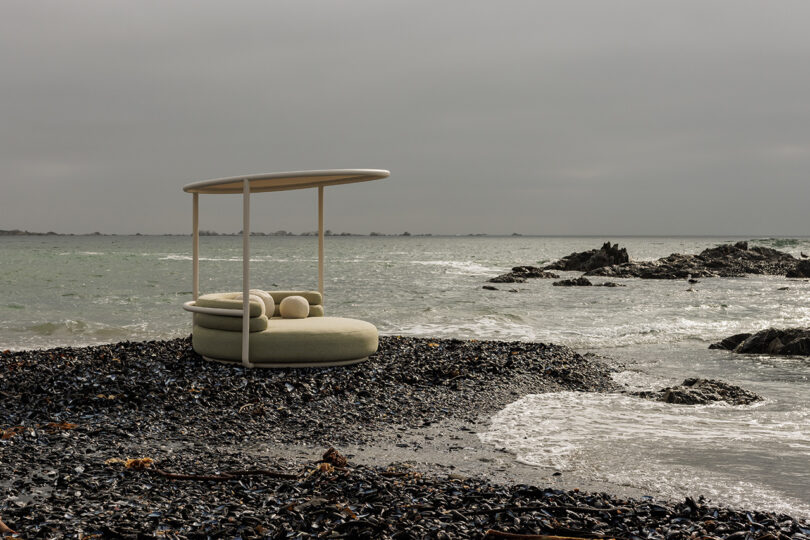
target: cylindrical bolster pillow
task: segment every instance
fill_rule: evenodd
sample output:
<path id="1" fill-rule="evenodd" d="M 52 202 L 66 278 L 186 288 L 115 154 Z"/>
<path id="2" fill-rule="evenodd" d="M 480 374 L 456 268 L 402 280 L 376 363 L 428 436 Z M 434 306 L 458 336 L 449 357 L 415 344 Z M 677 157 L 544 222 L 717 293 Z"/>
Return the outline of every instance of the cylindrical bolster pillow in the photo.
<path id="1" fill-rule="evenodd" d="M 306 299 L 300 296 L 288 296 L 281 301 L 279 306 L 281 317 L 287 319 L 300 319 L 307 318 L 309 314 L 309 305 Z"/>
<path id="2" fill-rule="evenodd" d="M 265 314 L 270 318 L 275 311 L 275 302 L 272 296 L 266 292 L 262 290 L 255 289 L 251 289 L 249 293 L 258 297 L 261 298 L 265 305 Z"/>
<path id="3" fill-rule="evenodd" d="M 202 307 L 243 310 L 242 294 L 240 291 L 235 293 L 215 293 L 203 295 L 198 298 L 195 306 Z M 257 295 L 255 298 L 251 298 L 249 304 L 249 317 L 258 317 L 265 314 L 265 304 Z"/>
<path id="4" fill-rule="evenodd" d="M 194 324 L 202 327 L 211 329 L 238 332 L 242 332 L 242 317 L 236 317 L 215 315 L 200 313 L 194 313 Z M 268 326 L 268 318 L 262 314 L 261 316 L 249 318 L 249 332 L 253 333 L 266 330 Z"/>

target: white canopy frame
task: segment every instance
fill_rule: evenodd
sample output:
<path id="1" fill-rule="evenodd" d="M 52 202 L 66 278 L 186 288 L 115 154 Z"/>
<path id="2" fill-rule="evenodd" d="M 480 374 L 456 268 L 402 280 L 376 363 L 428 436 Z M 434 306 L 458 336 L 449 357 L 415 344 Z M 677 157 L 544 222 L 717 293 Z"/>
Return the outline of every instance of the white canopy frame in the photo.
<path id="1" fill-rule="evenodd" d="M 242 317 L 242 343 L 241 358 L 243 367 L 254 367 L 249 357 L 250 247 L 250 199 L 251 193 L 317 188 L 318 194 L 317 214 L 318 218 L 318 289 L 323 297 L 324 291 L 324 226 L 323 211 L 325 186 L 337 185 L 382 179 L 390 176 L 390 171 L 375 169 L 335 169 L 327 170 L 294 171 L 223 178 L 192 183 L 183 187 L 184 192 L 193 193 L 193 268 L 192 272 L 193 288 L 193 300 L 184 304 L 184 309 L 194 312 Z M 242 290 L 243 305 L 241 310 L 199 307 L 195 305 L 199 295 L 199 194 L 242 194 L 243 204 L 243 224 L 242 235 L 243 239 Z"/>

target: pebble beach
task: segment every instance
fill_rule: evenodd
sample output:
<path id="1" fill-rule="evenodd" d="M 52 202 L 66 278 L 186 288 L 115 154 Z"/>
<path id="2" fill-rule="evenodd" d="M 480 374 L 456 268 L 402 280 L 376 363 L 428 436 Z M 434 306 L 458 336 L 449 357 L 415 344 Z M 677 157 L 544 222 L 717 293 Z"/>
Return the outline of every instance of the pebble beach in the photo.
<path id="1" fill-rule="evenodd" d="M 492 459 L 483 459 L 474 467 L 463 467 L 465 443 L 488 416 L 523 395 L 558 391 L 603 392 L 616 390 L 610 361 L 561 346 L 523 342 L 434 339 L 383 336 L 378 353 L 364 363 L 346 368 L 251 370 L 204 361 L 192 350 L 189 338 L 4 353 L 0 356 L 0 407 L 3 411 L 0 440 L 0 488 L 6 496 L 0 504 L 0 518 L 8 535 L 29 538 L 540 538 L 544 535 L 578 537 L 654 538 L 810 538 L 810 522 L 778 513 L 716 507 L 702 498 L 671 501 L 591 492 L 551 481 L 528 484 L 495 472 Z"/>

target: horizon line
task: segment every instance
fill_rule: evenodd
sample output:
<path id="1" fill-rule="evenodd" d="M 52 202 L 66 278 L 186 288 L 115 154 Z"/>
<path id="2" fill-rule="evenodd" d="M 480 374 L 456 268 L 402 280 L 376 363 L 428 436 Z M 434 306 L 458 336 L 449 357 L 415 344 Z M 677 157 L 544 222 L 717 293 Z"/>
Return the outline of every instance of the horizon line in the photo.
<path id="1" fill-rule="evenodd" d="M 343 232 L 335 233 L 330 231 L 324 236 L 335 237 L 521 237 L 546 238 L 703 238 L 810 238 L 810 234 L 602 234 L 547 234 L 525 233 L 413 233 L 406 231 L 399 233 L 387 233 L 375 232 L 363 233 Z M 191 237 L 192 233 L 177 233 L 173 232 L 165 233 L 103 233 L 97 231 L 90 233 L 56 232 L 52 231 L 40 232 L 16 229 L 6 230 L 0 228 L 0 237 L 27 236 L 175 236 Z M 317 232 L 309 231 L 297 233 L 285 231 L 278 231 L 267 233 L 259 231 L 252 231 L 250 236 L 287 237 L 306 237 L 317 236 Z M 223 236 L 241 236 L 241 232 L 232 232 L 201 231 L 200 236 L 208 237 Z"/>

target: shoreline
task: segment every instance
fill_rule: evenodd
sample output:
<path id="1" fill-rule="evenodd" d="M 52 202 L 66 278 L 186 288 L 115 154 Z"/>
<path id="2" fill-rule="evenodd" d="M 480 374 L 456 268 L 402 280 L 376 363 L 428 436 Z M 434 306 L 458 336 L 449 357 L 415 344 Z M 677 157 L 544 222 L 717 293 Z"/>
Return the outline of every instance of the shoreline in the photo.
<path id="1" fill-rule="evenodd" d="M 476 433 L 485 428 L 491 414 L 525 394 L 564 390 L 605 392 L 615 389 L 610 367 L 592 355 L 581 355 L 566 347 L 522 342 L 439 340 L 382 336 L 380 351 L 367 362 L 351 368 L 252 370 L 206 362 L 192 352 L 188 339 L 0 353 L 0 403 L 5 417 L 0 425 L 0 466 L 15 473 L 0 478 L 0 519 L 23 535 L 68 524 L 91 534 L 109 519 L 146 535 L 171 525 L 179 538 L 190 537 L 206 528 L 178 511 L 162 510 L 160 519 L 134 524 L 138 514 L 100 517 L 109 509 L 87 496 L 94 491 L 131 503 L 139 497 L 156 506 L 177 504 L 212 482 L 181 482 L 151 479 L 147 491 L 130 491 L 145 481 L 143 472 L 124 470 L 108 460 L 145 457 L 155 459 L 155 467 L 191 475 L 234 468 L 266 468 L 268 463 L 284 464 L 287 469 L 310 469 L 327 447 L 333 446 L 350 460 L 351 469 L 382 483 L 379 472 L 392 465 L 417 484 L 419 479 L 443 486 L 459 482 L 514 495 L 525 483 L 574 497 L 609 489 L 612 496 L 602 495 L 614 505 L 651 505 L 637 489 L 618 490 L 580 478 L 517 463 L 511 455 L 482 443 Z M 497 523 L 500 530 L 513 532 L 550 531 L 539 514 L 534 521 Z M 669 510 L 657 517 L 651 514 L 643 522 L 652 525 L 677 518 L 675 503 L 659 502 Z M 217 525 L 235 533 L 248 514 L 232 509 L 233 522 L 217 518 Z M 222 494 L 205 507 L 209 510 L 235 502 Z M 604 523 L 592 529 L 620 536 L 623 529 L 611 529 Z M 485 533 L 485 523 L 460 535 Z M 284 489 L 301 490 L 301 479 L 292 482 Z M 798 527 L 810 530 L 810 523 L 792 520 Z M 163 491 L 175 492 L 172 501 L 164 500 Z M 334 497 L 352 499 L 345 489 Z M 457 516 L 457 525 L 473 526 Z M 385 487 L 393 492 L 407 485 Z M 64 507 L 72 508 L 65 519 Z"/>

